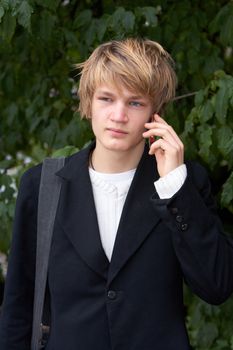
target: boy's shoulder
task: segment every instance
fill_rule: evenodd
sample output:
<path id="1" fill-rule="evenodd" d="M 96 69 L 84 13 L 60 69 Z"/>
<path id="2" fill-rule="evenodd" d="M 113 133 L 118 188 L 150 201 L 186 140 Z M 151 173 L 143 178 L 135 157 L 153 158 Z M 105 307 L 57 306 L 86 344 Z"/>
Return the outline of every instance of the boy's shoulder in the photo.
<path id="1" fill-rule="evenodd" d="M 35 184 L 39 185 L 41 177 L 43 162 L 40 163 L 29 168 L 24 172 L 21 178 L 21 184 L 28 184 L 33 182 Z M 83 155 L 87 153 L 89 147 L 86 147 L 69 156 L 65 157 L 65 166 L 69 163 L 83 157 Z M 59 158 L 54 158 L 52 157 L 48 159 L 54 159 L 54 161 L 58 159 Z"/>

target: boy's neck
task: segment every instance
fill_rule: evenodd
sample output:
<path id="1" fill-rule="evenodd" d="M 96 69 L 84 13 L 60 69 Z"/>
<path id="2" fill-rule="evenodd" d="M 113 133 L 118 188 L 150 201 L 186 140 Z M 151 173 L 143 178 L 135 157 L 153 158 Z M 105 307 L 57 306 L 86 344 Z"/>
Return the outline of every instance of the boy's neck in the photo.
<path id="1" fill-rule="evenodd" d="M 90 155 L 90 161 L 89 163 L 90 167 L 99 172 L 106 173 L 119 173 L 128 171 L 136 168 L 140 160 L 144 150 L 144 142 L 136 146 L 133 150 L 126 151 L 122 151 L 108 150 L 104 149 L 99 145 L 97 143 L 96 147 Z"/>

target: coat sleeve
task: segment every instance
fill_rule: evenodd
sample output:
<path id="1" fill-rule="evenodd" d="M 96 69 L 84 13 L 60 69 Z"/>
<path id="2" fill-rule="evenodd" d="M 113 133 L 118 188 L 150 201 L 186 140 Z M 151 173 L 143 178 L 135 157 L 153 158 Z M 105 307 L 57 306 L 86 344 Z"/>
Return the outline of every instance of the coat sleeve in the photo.
<path id="1" fill-rule="evenodd" d="M 4 294 L 3 304 L 0 321 L 0 350 L 30 350 L 32 319 L 34 288 L 35 266 L 36 242 L 37 214 L 38 192 L 40 179 L 41 165 L 30 169 L 22 176 L 17 199 L 14 222 L 12 242 L 10 252 L 8 268 Z"/>
<path id="2" fill-rule="evenodd" d="M 223 228 L 217 213 L 215 203 L 211 194 L 211 188 L 209 180 L 205 170 L 201 165 L 194 163 L 187 163 L 188 175 L 184 184 L 181 188 L 172 198 L 165 200 L 159 199 L 157 193 L 153 194 L 152 201 L 154 208 L 158 214 L 171 231 L 174 249 L 182 270 L 185 282 L 187 283 L 194 293 L 210 304 L 219 304 L 223 302 L 230 296 L 233 291 L 233 240 L 223 232 Z"/>

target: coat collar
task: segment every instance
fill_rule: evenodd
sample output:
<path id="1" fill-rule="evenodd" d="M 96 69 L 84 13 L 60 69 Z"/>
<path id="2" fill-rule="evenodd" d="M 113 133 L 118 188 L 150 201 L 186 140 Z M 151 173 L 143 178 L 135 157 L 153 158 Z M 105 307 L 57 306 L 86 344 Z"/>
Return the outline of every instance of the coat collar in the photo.
<path id="1" fill-rule="evenodd" d="M 89 155 L 94 146 L 94 142 L 91 145 L 72 156 L 68 158 L 66 164 L 61 170 L 57 172 L 57 175 L 63 178 L 60 201 L 57 218 L 76 250 L 89 267 L 107 280 L 109 285 L 121 269 L 140 246 L 150 233 L 159 220 L 151 205 L 150 198 L 155 191 L 153 182 L 158 179 L 158 175 L 154 158 L 148 155 L 148 147 L 146 146 L 136 171 L 125 202 L 118 229 L 110 265 L 106 256 L 101 243 L 100 236 L 91 183 L 88 169 Z"/>
<path id="2" fill-rule="evenodd" d="M 61 189 L 60 202 L 58 209 L 57 219 L 76 250 L 80 256 L 88 265 L 92 269 L 100 275 L 107 279 L 109 263 L 104 251 L 101 243 L 93 194 L 88 170 L 89 156 L 91 149 L 95 146 L 92 143 L 91 145 L 77 153 L 67 159 L 65 166 L 56 174 L 64 179 Z"/>
<path id="3" fill-rule="evenodd" d="M 155 193 L 154 183 L 159 177 L 154 157 L 148 155 L 149 148 L 146 145 L 141 159 L 138 166 L 126 199 L 120 221 L 118 229 L 110 266 L 108 276 L 108 286 L 127 262 L 142 244 L 151 232 L 153 227 L 157 224 L 159 220 L 151 204 L 150 198 Z"/>

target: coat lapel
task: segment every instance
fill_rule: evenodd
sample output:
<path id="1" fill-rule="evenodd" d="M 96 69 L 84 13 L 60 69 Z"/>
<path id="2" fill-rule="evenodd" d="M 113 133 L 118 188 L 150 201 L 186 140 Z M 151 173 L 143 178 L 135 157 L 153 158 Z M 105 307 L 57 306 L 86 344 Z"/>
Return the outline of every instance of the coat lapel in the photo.
<path id="1" fill-rule="evenodd" d="M 89 155 L 92 145 L 72 156 L 61 170 L 56 174 L 64 179 L 61 190 L 60 203 L 58 208 L 57 219 L 76 250 L 82 259 L 87 263 L 89 267 L 107 280 L 108 286 L 121 269 L 140 246 L 150 233 L 159 220 L 151 204 L 150 199 L 155 191 L 153 182 L 158 179 L 158 175 L 153 157 L 148 155 L 148 148 L 146 147 L 137 169 L 126 199 L 118 229 L 110 265 L 106 256 L 101 243 L 97 218 L 88 168 L 88 161 Z"/>
<path id="2" fill-rule="evenodd" d="M 155 193 L 154 182 L 159 176 L 156 167 L 154 157 L 148 155 L 148 148 L 146 145 L 145 150 L 136 172 L 127 196 L 119 225 L 108 275 L 108 286 L 120 270 L 126 263 L 131 256 L 133 255 L 150 233 L 159 220 L 159 218 L 156 214 L 151 204 L 150 197 Z"/>
<path id="3" fill-rule="evenodd" d="M 81 257 L 89 266 L 93 270 L 106 279 L 107 277 L 109 262 L 102 247 L 99 231 L 93 195 L 88 168 L 88 159 L 91 146 L 70 157 L 66 165 L 56 174 L 64 179 L 61 190 L 60 203 L 59 205 L 57 219 L 76 250 Z"/>

